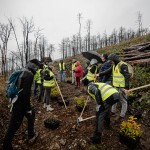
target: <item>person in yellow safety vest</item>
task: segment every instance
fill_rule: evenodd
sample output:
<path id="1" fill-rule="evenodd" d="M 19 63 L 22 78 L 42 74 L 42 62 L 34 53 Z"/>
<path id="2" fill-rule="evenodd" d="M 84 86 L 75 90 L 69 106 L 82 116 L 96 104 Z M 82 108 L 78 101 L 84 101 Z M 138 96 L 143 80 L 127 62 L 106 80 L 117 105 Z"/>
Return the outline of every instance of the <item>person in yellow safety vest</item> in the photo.
<path id="1" fill-rule="evenodd" d="M 112 85 L 116 88 L 117 88 L 120 93 L 120 101 L 122 106 L 120 116 L 118 121 L 121 121 L 124 116 L 125 118 L 125 116 L 127 109 L 127 95 L 129 87 L 129 82 L 130 76 L 127 64 L 119 59 L 119 58 L 115 53 L 108 55 L 108 60 L 110 60 L 110 64 L 111 62 L 113 66 L 112 67 Z M 115 115 L 116 111 L 117 102 L 116 104 L 112 106 L 112 115 Z"/>
<path id="2" fill-rule="evenodd" d="M 39 103 L 41 100 L 41 99 L 43 91 L 42 78 L 42 72 L 43 66 L 41 63 L 40 66 L 38 70 L 37 70 L 35 75 L 34 76 L 34 96 L 37 96 L 37 91 L 38 85 L 40 87 L 40 91 L 38 99 Z"/>
<path id="3" fill-rule="evenodd" d="M 55 86 L 54 74 L 53 73 L 51 68 L 49 67 L 46 69 L 45 70 L 43 74 L 43 86 L 45 90 L 44 93 L 44 109 L 45 107 L 47 111 L 51 111 L 55 109 L 53 107 L 52 109 L 50 102 L 51 104 L 51 99 L 50 95 L 51 91 L 51 88 Z"/>
<path id="4" fill-rule="evenodd" d="M 48 67 L 48 62 L 44 62 L 43 69 L 47 69 Z"/>
<path id="5" fill-rule="evenodd" d="M 94 133 L 92 137 L 90 137 L 89 143 L 92 144 L 100 144 L 101 142 L 102 134 L 104 126 L 104 124 L 107 129 L 111 129 L 110 122 L 110 116 L 111 106 L 119 101 L 119 92 L 114 88 L 110 85 L 106 83 L 98 82 L 93 82 L 89 83 L 87 90 L 88 93 L 92 99 L 96 100 L 97 105 L 96 108 L 96 128 Z M 105 125 L 104 123 L 105 120 Z"/>
<path id="6" fill-rule="evenodd" d="M 98 70 L 98 66 L 97 65 L 98 61 L 96 59 L 92 59 L 90 62 L 90 66 L 88 68 L 88 72 L 86 76 L 87 80 L 88 78 L 88 83 L 93 82 L 95 82 L 96 78 L 96 75 Z"/>
<path id="7" fill-rule="evenodd" d="M 66 73 L 65 75 L 66 70 L 66 66 L 64 62 L 62 61 L 64 60 L 60 60 L 59 66 L 60 76 L 60 81 L 62 82 L 66 82 Z"/>
<path id="8" fill-rule="evenodd" d="M 74 58 L 72 61 L 71 71 L 72 75 L 72 84 L 75 84 L 75 75 L 74 71 L 76 67 L 76 60 Z"/>

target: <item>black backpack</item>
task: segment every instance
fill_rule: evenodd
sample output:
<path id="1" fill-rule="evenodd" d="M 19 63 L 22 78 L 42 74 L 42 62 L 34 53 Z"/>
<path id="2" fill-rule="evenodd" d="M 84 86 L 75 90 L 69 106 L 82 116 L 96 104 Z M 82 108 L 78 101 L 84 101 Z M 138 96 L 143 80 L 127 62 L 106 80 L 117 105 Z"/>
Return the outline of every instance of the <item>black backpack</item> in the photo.
<path id="1" fill-rule="evenodd" d="M 50 80 L 50 70 L 45 70 L 44 73 L 44 80 Z"/>

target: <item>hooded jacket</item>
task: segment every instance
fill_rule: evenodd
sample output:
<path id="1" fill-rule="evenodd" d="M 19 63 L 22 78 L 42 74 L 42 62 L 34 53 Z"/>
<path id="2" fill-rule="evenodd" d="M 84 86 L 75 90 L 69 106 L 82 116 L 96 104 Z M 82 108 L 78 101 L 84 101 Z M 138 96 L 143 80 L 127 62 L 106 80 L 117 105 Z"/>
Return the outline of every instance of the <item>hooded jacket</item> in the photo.
<path id="1" fill-rule="evenodd" d="M 76 67 L 74 71 L 75 73 L 75 77 L 82 77 L 83 76 L 83 72 L 84 72 L 83 68 L 78 60 L 76 63 Z"/>
<path id="2" fill-rule="evenodd" d="M 23 89 L 20 93 L 18 97 L 18 99 L 14 104 L 13 109 L 17 109 L 16 108 L 20 110 L 21 109 L 23 111 L 30 111 L 32 107 L 32 105 L 30 101 L 31 91 L 31 89 L 33 81 L 34 75 L 36 71 L 37 68 L 38 70 L 38 66 L 34 63 L 33 64 L 30 60 L 26 66 L 27 67 L 23 69 L 23 71 L 20 76 L 18 80 L 18 84 L 17 82 L 19 88 L 22 89 Z"/>
<path id="3" fill-rule="evenodd" d="M 128 70 L 128 66 L 126 64 L 122 64 L 120 67 L 120 73 L 124 76 L 125 82 L 125 87 L 123 88 L 128 89 L 129 89 L 129 83 L 130 75 Z M 111 54 L 108 56 L 108 60 L 115 62 L 114 63 L 114 67 L 116 67 L 119 62 L 120 64 L 120 61 L 119 57 L 115 54 Z"/>

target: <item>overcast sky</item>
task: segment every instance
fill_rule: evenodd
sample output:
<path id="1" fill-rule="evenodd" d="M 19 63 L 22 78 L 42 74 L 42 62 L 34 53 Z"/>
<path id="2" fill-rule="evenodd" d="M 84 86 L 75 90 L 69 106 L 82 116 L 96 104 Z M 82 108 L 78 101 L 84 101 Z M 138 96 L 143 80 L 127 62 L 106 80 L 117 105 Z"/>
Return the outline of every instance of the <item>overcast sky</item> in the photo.
<path id="1" fill-rule="evenodd" d="M 36 27 L 40 27 L 44 29 L 42 32 L 48 40 L 50 44 L 55 44 L 56 48 L 58 48 L 58 44 L 60 43 L 62 39 L 66 37 L 70 37 L 73 35 L 78 33 L 79 27 L 77 14 L 81 12 L 83 17 L 81 21 L 82 25 L 81 33 L 82 37 L 85 34 L 86 30 L 85 28 L 87 19 L 91 19 L 92 23 L 91 35 L 97 35 L 99 32 L 102 36 L 105 30 L 107 34 L 110 34 L 114 28 L 118 29 L 122 26 L 127 29 L 131 28 L 133 29 L 137 29 L 137 23 L 136 25 L 137 16 L 137 12 L 141 11 L 143 23 L 143 27 L 150 28 L 150 0 L 0 0 L 0 22 L 3 23 L 7 21 L 6 17 L 11 17 L 17 20 L 17 18 L 21 18 L 24 16 L 30 19 L 32 16 Z M 16 43 L 12 38 L 11 41 L 8 46 L 8 47 L 12 49 Z M 55 58 L 58 58 L 58 54 L 57 51 L 54 55 Z M 17 22 L 19 21 L 14 21 Z"/>

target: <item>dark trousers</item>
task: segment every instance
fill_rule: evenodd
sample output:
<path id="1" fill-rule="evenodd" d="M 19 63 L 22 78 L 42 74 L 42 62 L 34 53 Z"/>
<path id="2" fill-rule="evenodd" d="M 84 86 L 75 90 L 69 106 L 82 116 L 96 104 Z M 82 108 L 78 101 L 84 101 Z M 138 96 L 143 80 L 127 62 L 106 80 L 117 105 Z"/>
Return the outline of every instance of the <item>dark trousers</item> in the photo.
<path id="1" fill-rule="evenodd" d="M 77 88 L 78 87 L 80 87 L 80 77 L 76 77 Z"/>
<path id="2" fill-rule="evenodd" d="M 119 93 L 115 93 L 112 95 L 103 102 L 104 103 L 104 107 L 101 106 L 98 112 L 96 112 L 96 127 L 95 132 L 98 133 L 96 132 L 102 133 L 104 126 L 104 120 L 105 122 L 105 123 L 108 127 L 110 124 L 110 116 L 111 106 L 119 101 Z"/>
<path id="3" fill-rule="evenodd" d="M 44 99 L 44 103 L 46 103 L 46 105 L 50 105 L 51 101 L 50 92 L 51 94 L 51 87 L 44 87 L 45 91 L 44 92 L 44 97 L 45 95 Z"/>
<path id="4" fill-rule="evenodd" d="M 23 107 L 17 106 L 15 109 L 15 106 L 14 106 L 10 120 L 8 128 L 4 138 L 3 149 L 4 150 L 12 150 L 12 143 L 14 136 L 16 132 L 19 128 L 23 120 L 24 116 L 27 118 L 28 122 L 28 137 L 29 139 L 33 137 L 34 135 L 34 129 L 35 113 L 33 109 L 32 110 L 32 114 L 27 114 L 25 110 L 24 111 Z"/>
<path id="5" fill-rule="evenodd" d="M 104 126 L 104 120 L 106 124 L 109 125 L 110 123 L 110 117 L 111 105 L 107 104 L 105 104 L 105 108 L 102 108 L 102 106 L 98 112 L 96 112 L 96 126 L 95 133 L 99 133 L 97 132 L 102 133 Z"/>
<path id="6" fill-rule="evenodd" d="M 41 100 L 43 93 L 43 85 L 42 84 L 38 84 L 40 88 L 40 91 L 38 100 L 41 101 Z"/>
<path id="7" fill-rule="evenodd" d="M 38 95 L 37 94 L 38 83 L 34 82 L 34 96 Z"/>

